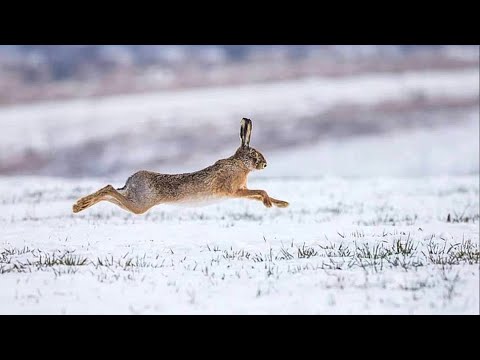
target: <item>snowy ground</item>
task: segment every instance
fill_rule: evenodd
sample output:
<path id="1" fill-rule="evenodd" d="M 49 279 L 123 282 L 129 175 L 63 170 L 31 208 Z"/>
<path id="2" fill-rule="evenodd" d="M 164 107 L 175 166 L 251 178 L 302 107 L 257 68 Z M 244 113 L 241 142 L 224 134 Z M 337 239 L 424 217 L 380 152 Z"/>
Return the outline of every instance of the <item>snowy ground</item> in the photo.
<path id="1" fill-rule="evenodd" d="M 392 144 L 395 148 L 389 153 L 402 154 L 405 147 L 421 161 L 399 158 L 425 170 L 435 169 L 441 173 L 445 171 L 444 166 L 428 155 L 431 149 L 442 152 L 442 157 L 459 164 L 457 148 L 478 154 L 478 141 L 471 134 L 478 126 L 479 68 L 460 70 L 436 71 L 411 71 L 393 74 L 367 74 L 343 78 L 312 78 L 273 83 L 216 88 L 203 88 L 174 92 L 164 92 L 93 99 L 52 102 L 29 105 L 17 105 L 0 108 L 0 174 L 80 177 L 125 175 L 140 168 L 173 168 L 197 170 L 197 167 L 208 166 L 218 156 L 230 156 L 238 144 L 238 128 L 241 117 L 250 117 L 253 121 L 252 145 L 265 152 L 269 158 L 273 152 L 282 151 L 291 154 L 291 148 L 299 146 L 315 147 L 323 156 L 321 164 L 330 166 L 328 173 L 339 175 L 358 175 L 358 158 L 348 162 L 348 172 L 330 165 L 344 163 L 343 158 L 336 162 L 335 152 L 345 157 L 349 154 L 369 154 Z M 422 126 L 427 131 L 440 125 L 454 127 L 452 135 L 427 136 L 425 147 L 422 136 L 411 138 L 408 132 L 399 143 L 384 134 Z M 356 143 L 344 147 L 345 138 L 360 134 L 373 136 L 359 145 L 381 138 L 380 146 L 358 148 Z M 478 161 L 470 155 L 462 163 L 463 169 L 478 171 Z M 402 167 L 380 166 L 371 166 L 388 171 L 380 175 L 396 175 L 407 169 Z M 428 176 L 436 173 L 427 171 Z"/>
<path id="2" fill-rule="evenodd" d="M 216 88 L 4 107 L 0 111 L 0 173 L 13 176 L 0 176 L 0 313 L 70 314 L 143 313 L 304 314 L 433 314 L 479 314 L 479 167 L 478 68 L 462 70 L 424 71 L 325 79 L 319 78 L 224 88 Z M 71 214 L 72 205 L 77 199 L 109 183 L 119 188 L 133 171 L 145 169 L 166 173 L 195 171 L 233 153 L 239 143 L 237 127 L 242 116 L 253 118 L 252 145 L 263 152 L 269 164 L 266 170 L 250 175 L 249 188 L 265 189 L 272 197 L 290 201 L 289 209 L 267 208 L 257 201 L 232 200 L 197 208 L 159 206 L 140 216 L 129 214 L 109 203 L 101 203 L 79 214 Z"/>
<path id="3" fill-rule="evenodd" d="M 417 178 L 375 178 L 351 179 L 331 177 L 263 178 L 252 174 L 249 187 L 266 189 L 272 196 L 290 201 L 291 205 L 288 209 L 267 209 L 260 203 L 243 200 L 233 200 L 207 206 L 193 208 L 158 206 L 142 217 L 131 215 L 109 203 L 102 203 L 77 215 L 71 214 L 71 205 L 77 198 L 107 184 L 99 180 L 68 181 L 54 178 L 0 177 L 0 313 L 71 314 L 145 313 L 300 314 L 365 314 L 479 314 L 479 175 Z M 123 185 L 123 178 L 112 185 Z"/>
<path id="4" fill-rule="evenodd" d="M 266 157 L 270 164 L 269 175 L 285 176 L 285 174 L 308 176 L 332 175 L 349 177 L 368 176 L 438 176 L 444 174 L 478 174 L 480 161 L 479 152 L 480 143 L 479 134 L 479 115 L 478 110 L 469 112 L 463 121 L 453 125 L 425 128 L 404 129 L 380 135 L 368 135 L 356 136 L 340 139 L 329 139 L 307 146 L 298 146 L 293 150 L 277 151 Z M 269 176 L 264 172 L 258 176 Z"/>
<path id="5" fill-rule="evenodd" d="M 8 152 L 23 150 L 27 147 L 32 150 L 48 150 L 77 145 L 86 141 L 108 139 L 118 134 L 150 133 L 162 129 L 189 130 L 193 125 L 206 128 L 214 122 L 230 135 L 232 121 L 237 125 L 243 116 L 261 120 L 266 117 L 275 116 L 277 123 L 290 119 L 316 114 L 335 105 L 350 104 L 374 105 L 380 102 L 421 97 L 431 99 L 441 97 L 453 99 L 479 95 L 479 69 L 475 68 L 462 70 L 406 72 L 401 74 L 360 75 L 341 79 L 315 78 L 274 83 L 190 90 L 136 95 L 116 96 L 98 99 L 77 100 L 5 107 L 0 109 L 0 119 L 2 123 L 2 142 L 0 146 L 0 154 L 5 157 Z"/>

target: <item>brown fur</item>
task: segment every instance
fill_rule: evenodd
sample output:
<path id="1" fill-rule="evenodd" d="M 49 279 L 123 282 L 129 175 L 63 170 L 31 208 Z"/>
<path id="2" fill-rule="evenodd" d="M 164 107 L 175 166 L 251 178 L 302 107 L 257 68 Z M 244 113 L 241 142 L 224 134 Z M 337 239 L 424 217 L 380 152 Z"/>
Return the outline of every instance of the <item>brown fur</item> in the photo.
<path id="1" fill-rule="evenodd" d="M 247 189 L 247 176 L 251 171 L 263 169 L 266 165 L 266 161 L 262 154 L 249 146 L 251 127 L 251 121 L 247 119 L 242 119 L 241 134 L 242 144 L 233 156 L 219 160 L 214 164 L 197 172 L 181 174 L 163 174 L 147 171 L 140 171 L 132 175 L 127 181 L 124 187 L 120 189 L 115 189 L 109 185 L 92 194 L 79 199 L 73 206 L 73 212 L 77 213 L 101 201 L 109 201 L 132 213 L 139 214 L 144 213 L 152 207 L 162 203 L 184 203 L 223 198 L 244 198 L 262 201 L 266 207 L 288 207 L 288 202 L 272 198 L 263 190 L 253 190 Z"/>

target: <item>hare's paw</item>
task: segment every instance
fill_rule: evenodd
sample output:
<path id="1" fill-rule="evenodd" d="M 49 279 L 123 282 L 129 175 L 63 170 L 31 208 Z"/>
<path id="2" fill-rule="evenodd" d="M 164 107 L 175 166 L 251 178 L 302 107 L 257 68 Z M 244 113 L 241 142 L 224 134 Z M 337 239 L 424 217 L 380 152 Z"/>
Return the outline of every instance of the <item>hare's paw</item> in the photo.
<path id="1" fill-rule="evenodd" d="M 82 207 L 77 203 L 75 203 L 72 207 L 73 213 L 77 213 L 81 211 L 82 209 Z"/>
<path id="2" fill-rule="evenodd" d="M 77 213 L 85 209 L 90 206 L 92 202 L 90 199 L 86 198 L 83 198 L 79 200 L 72 206 L 73 213 Z"/>
<path id="3" fill-rule="evenodd" d="M 285 201 L 277 200 L 276 200 L 273 202 L 275 206 L 281 208 L 285 208 L 289 206 L 289 203 Z"/>

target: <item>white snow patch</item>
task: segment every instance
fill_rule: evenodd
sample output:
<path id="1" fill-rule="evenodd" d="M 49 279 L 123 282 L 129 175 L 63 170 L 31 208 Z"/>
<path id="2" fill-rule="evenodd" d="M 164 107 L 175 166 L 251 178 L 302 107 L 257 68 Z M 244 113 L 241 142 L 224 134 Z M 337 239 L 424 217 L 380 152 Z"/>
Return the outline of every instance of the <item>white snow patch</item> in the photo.
<path id="1" fill-rule="evenodd" d="M 337 177 L 265 179 L 252 176 L 249 187 L 263 189 L 273 196 L 291 202 L 288 209 L 267 209 L 258 201 L 232 200 L 202 208 L 157 206 L 141 217 L 129 214 L 110 203 L 101 203 L 79 214 L 71 214 L 71 206 L 75 200 L 105 185 L 106 180 L 69 181 L 60 179 L 20 177 L 0 178 L 0 313 L 5 314 L 186 314 L 334 314 L 478 314 L 479 292 L 478 242 L 479 190 L 478 176 L 402 179 L 384 178 L 352 180 Z M 412 254 L 398 252 L 381 261 L 370 254 L 349 255 L 345 250 L 366 249 L 397 249 L 414 245 Z M 463 256 L 456 264 L 441 264 L 447 253 Z M 471 264 L 458 250 L 470 241 Z M 452 220 L 464 219 L 460 222 L 446 222 L 449 213 Z"/>
<path id="2" fill-rule="evenodd" d="M 179 129 L 207 124 L 229 124 L 246 116 L 261 118 L 263 114 L 282 114 L 282 118 L 305 116 L 323 111 L 337 104 L 348 103 L 369 105 L 388 100 L 402 100 L 421 95 L 427 98 L 438 96 L 447 96 L 452 99 L 479 95 L 478 79 L 479 73 L 478 68 L 465 70 L 408 72 L 397 74 L 369 74 L 346 78 L 315 78 L 264 84 L 245 85 L 232 87 L 206 88 L 172 92 L 161 92 L 149 94 L 117 96 L 111 97 L 4 107 L 0 111 L 0 122 L 2 129 L 0 136 L 0 156 L 6 156 L 10 153 L 27 149 L 51 151 L 67 146 L 73 146 L 89 140 L 102 140 L 116 135 L 134 132 L 141 127 L 149 126 L 167 129 L 170 123 Z"/>

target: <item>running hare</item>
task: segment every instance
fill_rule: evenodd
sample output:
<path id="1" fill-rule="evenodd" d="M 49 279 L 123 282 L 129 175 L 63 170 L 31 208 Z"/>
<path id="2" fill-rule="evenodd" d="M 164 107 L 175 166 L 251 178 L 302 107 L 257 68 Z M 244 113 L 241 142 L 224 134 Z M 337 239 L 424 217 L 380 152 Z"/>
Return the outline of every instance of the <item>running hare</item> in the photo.
<path id="1" fill-rule="evenodd" d="M 163 203 L 185 203 L 226 198 L 247 198 L 262 201 L 266 207 L 287 207 L 290 203 L 272 198 L 263 190 L 253 190 L 247 189 L 247 176 L 251 171 L 264 169 L 267 165 L 265 158 L 260 152 L 249 146 L 252 127 L 252 121 L 243 117 L 240 131 L 241 145 L 237 150 L 234 155 L 226 159 L 218 160 L 215 164 L 197 172 L 171 175 L 145 171 L 140 171 L 130 176 L 123 188 L 114 189 L 110 184 L 92 194 L 79 199 L 73 206 L 73 212 L 77 213 L 101 201 L 108 201 L 117 205 L 126 210 L 136 214 L 143 214 L 153 206 Z"/>

